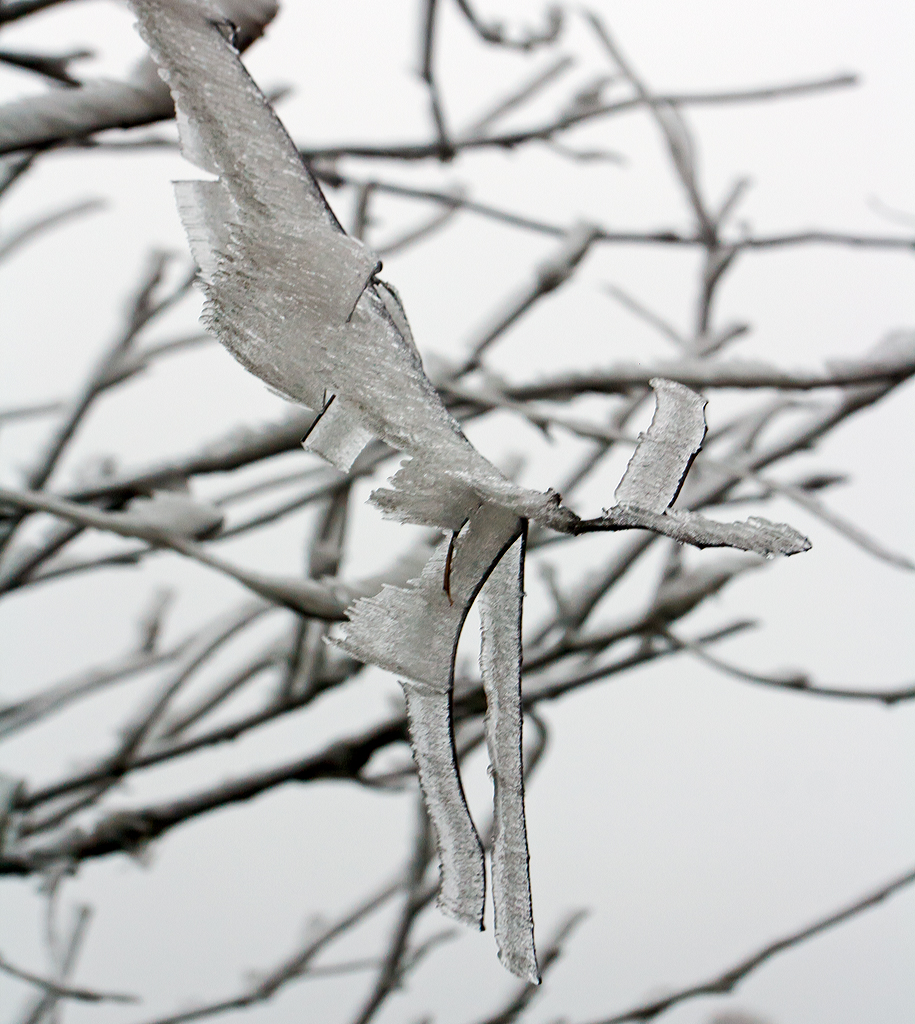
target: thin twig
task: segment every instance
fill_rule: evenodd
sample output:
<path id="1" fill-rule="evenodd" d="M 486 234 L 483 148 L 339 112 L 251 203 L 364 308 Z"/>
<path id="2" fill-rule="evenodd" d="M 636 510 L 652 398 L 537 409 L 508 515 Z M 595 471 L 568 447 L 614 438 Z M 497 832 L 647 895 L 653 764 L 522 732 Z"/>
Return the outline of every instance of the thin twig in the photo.
<path id="1" fill-rule="evenodd" d="M 695 156 L 695 146 L 685 122 L 676 105 L 662 102 L 655 97 L 622 53 L 599 18 L 592 12 L 585 12 L 586 19 L 611 58 L 631 84 L 640 100 L 648 106 L 667 144 L 675 170 L 685 192 L 696 219 L 698 235 L 708 244 L 714 245 L 717 235 L 717 225 L 708 211 L 699 189 Z"/>
<path id="2" fill-rule="evenodd" d="M 459 376 L 480 366 L 482 354 L 531 308 L 535 303 L 567 282 L 585 257 L 596 239 L 598 232 L 592 224 L 580 223 L 569 228 L 563 238 L 560 246 L 536 267 L 532 280 L 526 284 L 506 303 L 505 308 L 494 317 L 494 322 L 470 345 L 470 354 L 455 375 Z"/>
<path id="3" fill-rule="evenodd" d="M 455 151 L 496 148 L 512 149 L 535 140 L 545 141 L 577 125 L 597 118 L 624 114 L 645 106 L 645 101 L 637 96 L 573 112 L 536 127 L 491 135 L 452 139 L 451 144 Z M 656 103 L 680 106 L 714 106 L 788 98 L 856 85 L 859 81 L 854 74 L 841 74 L 826 78 L 775 86 L 721 92 L 660 94 L 654 97 Z M 308 146 L 301 149 L 303 157 L 309 162 L 326 160 L 330 161 L 349 156 L 373 159 L 390 159 L 410 161 L 440 158 L 440 143 L 396 143 L 379 145 L 345 144 L 318 147 Z"/>
<path id="4" fill-rule="evenodd" d="M 403 887 L 403 879 L 399 878 L 380 889 L 362 901 L 351 911 L 332 924 L 321 928 L 317 935 L 309 938 L 301 949 L 283 961 L 252 986 L 235 996 L 146 1022 L 143 1024 L 181 1024 L 216 1016 L 235 1010 L 244 1009 L 269 1000 L 290 982 L 311 976 L 319 976 L 327 971 L 311 966 L 312 961 L 335 939 L 349 931 L 391 899 Z"/>
<path id="5" fill-rule="evenodd" d="M 430 893 L 424 890 L 423 881 L 434 851 L 431 826 L 422 795 L 417 793 L 418 818 L 413 854 L 407 867 L 404 880 L 405 900 L 391 935 L 380 971 L 365 1004 L 354 1019 L 354 1024 L 369 1024 L 383 1003 L 400 982 L 404 971 L 410 934 L 418 916 L 430 901 Z"/>
<path id="6" fill-rule="evenodd" d="M 190 280 L 157 302 L 152 297 L 162 279 L 168 259 L 167 253 L 155 253 L 151 258 L 129 307 L 124 330 L 105 351 L 78 394 L 72 401 L 63 421 L 58 425 L 47 447 L 28 476 L 28 486 L 32 489 L 41 489 L 50 476 L 65 448 L 94 400 L 100 392 L 113 367 L 132 345 L 140 331 L 155 317 L 170 308 L 190 287 Z"/>
<path id="7" fill-rule="evenodd" d="M 59 977 L 57 979 L 62 987 L 74 969 L 91 917 L 91 910 L 86 906 L 78 906 L 76 910 L 72 928 L 67 939 L 57 944 L 59 948 L 51 950 L 57 962 Z M 24 1014 L 21 1024 L 39 1024 L 53 1016 L 55 1008 L 62 997 L 59 993 L 46 988 L 44 992 Z"/>
<path id="8" fill-rule="evenodd" d="M 574 64 L 573 58 L 568 55 L 562 55 L 536 73 L 504 98 L 488 108 L 485 114 L 479 115 L 463 133 L 465 137 L 481 135 L 494 124 L 531 99 L 553 82 Z"/>
<path id="9" fill-rule="evenodd" d="M 700 645 L 679 638 L 667 628 L 660 631 L 672 644 L 693 654 L 700 660 L 721 672 L 741 680 L 806 695 L 866 702 L 882 703 L 889 706 L 915 699 L 915 684 L 902 687 L 879 690 L 864 690 L 855 688 L 827 686 L 814 682 L 805 672 L 787 672 L 777 675 L 769 675 L 747 671 L 711 654 Z"/>
<path id="10" fill-rule="evenodd" d="M 49 415 L 57 412 L 62 408 L 62 403 L 58 401 L 37 403 L 0 410 L 0 425 L 18 420 Z"/>
<path id="11" fill-rule="evenodd" d="M 587 916 L 588 911 L 580 910 L 570 914 L 560 926 L 546 948 L 540 951 L 538 958 L 541 972 L 544 976 L 558 961 L 565 951 L 566 944 L 571 935 Z M 545 986 L 523 983 L 518 988 L 517 992 L 510 997 L 502 1009 L 480 1021 L 479 1024 L 511 1024 L 525 1012 L 533 1000 L 545 990 Z"/>
<path id="12" fill-rule="evenodd" d="M 74 678 L 55 685 L 34 696 L 0 708 L 0 737 L 8 735 L 63 709 L 73 702 L 109 686 L 123 681 L 133 676 L 173 660 L 181 655 L 190 643 L 186 640 L 163 651 L 143 651 L 132 653 L 108 666 L 90 670 Z"/>
<path id="13" fill-rule="evenodd" d="M 108 1002 L 131 1003 L 138 1002 L 139 998 L 135 995 L 113 992 L 107 992 L 79 987 L 68 986 L 17 967 L 0 955 L 0 970 L 13 977 L 42 989 L 47 993 L 60 998 L 64 998 L 87 1002 Z"/>
<path id="14" fill-rule="evenodd" d="M 515 38 L 510 38 L 498 23 L 487 23 L 481 20 L 470 5 L 469 0 L 456 0 L 457 5 L 470 25 L 484 42 L 504 47 L 527 51 L 555 42 L 562 28 L 562 10 L 557 7 L 550 7 L 547 11 L 546 24 L 542 30 L 532 30 L 521 34 Z"/>
<path id="15" fill-rule="evenodd" d="M 438 158 L 443 161 L 450 160 L 454 153 L 447 128 L 440 95 L 434 72 L 434 53 L 437 7 L 437 0 L 423 0 L 423 25 L 420 76 L 426 84 L 433 122 L 438 141 Z"/>
<path id="16" fill-rule="evenodd" d="M 142 524 L 128 514 L 105 513 L 59 498 L 33 491 L 14 491 L 0 487 L 0 503 L 6 503 L 23 510 L 48 512 L 77 523 L 123 536 L 145 540 L 156 547 L 169 549 L 229 576 L 267 600 L 290 608 L 302 614 L 339 621 L 345 617 L 345 608 L 354 595 L 346 595 L 339 584 L 332 585 L 305 579 L 271 577 L 234 566 L 208 552 L 204 547 L 162 527 Z"/>
<path id="17" fill-rule="evenodd" d="M 615 299 L 625 308 L 647 323 L 662 335 L 683 350 L 688 350 L 689 347 L 685 338 L 672 326 L 665 320 L 622 289 L 613 284 L 608 283 L 602 288 L 606 293 Z"/>
<path id="18" fill-rule="evenodd" d="M 395 238 L 375 247 L 375 251 L 381 256 L 390 256 L 403 251 L 415 244 L 426 239 L 449 223 L 460 208 L 456 206 L 446 206 L 444 209 L 435 214 L 422 224 L 407 231 Z"/>
<path id="19" fill-rule="evenodd" d="M 357 779 L 375 753 L 395 743 L 407 742 L 406 716 L 399 715 L 383 720 L 359 734 L 332 743 L 322 751 L 273 768 L 261 770 L 161 804 L 109 813 L 89 829 L 58 837 L 46 848 L 36 847 L 27 851 L 6 850 L 0 856 L 0 875 L 30 874 L 63 859 L 82 860 L 138 849 L 177 826 L 222 807 L 248 800 L 288 782 L 308 783 L 319 779 Z M 526 712 L 542 701 L 557 699 L 578 688 L 678 652 L 669 642 L 660 648 L 644 648 L 630 657 L 558 680 L 547 680 L 524 690 L 523 705 Z M 246 719 L 244 723 L 217 730 L 218 736 L 197 738 L 177 745 L 180 754 L 235 737 L 243 730 L 287 713 L 288 708 L 274 707 Z M 477 684 L 455 698 L 455 721 L 485 712 L 483 685 Z M 15 809 L 25 808 L 95 781 L 95 777 L 75 779 L 35 794 L 16 796 Z M 748 627 L 748 623 L 740 622 L 699 637 L 699 643 L 714 643 Z M 169 758 L 174 752 L 167 751 L 139 756 L 132 768 L 151 766 Z"/>
<path id="20" fill-rule="evenodd" d="M 725 995 L 733 991 L 742 980 L 773 957 L 873 907 L 915 881 L 915 870 L 911 870 L 842 909 L 816 921 L 812 924 L 775 941 L 711 979 L 678 991 L 659 999 L 639 1005 L 623 1012 L 601 1020 L 594 1024 L 622 1024 L 629 1021 L 644 1021 L 651 1020 L 676 1005 L 701 996 Z"/>
<path id="21" fill-rule="evenodd" d="M 0 241 L 0 261 L 9 257 L 28 242 L 49 230 L 88 213 L 104 209 L 107 204 L 101 199 L 90 199 L 71 204 L 57 211 L 39 217 Z"/>
<path id="22" fill-rule="evenodd" d="M 9 23 L 23 18 L 68 0 L 7 0 L 0 8 L 0 24 Z"/>

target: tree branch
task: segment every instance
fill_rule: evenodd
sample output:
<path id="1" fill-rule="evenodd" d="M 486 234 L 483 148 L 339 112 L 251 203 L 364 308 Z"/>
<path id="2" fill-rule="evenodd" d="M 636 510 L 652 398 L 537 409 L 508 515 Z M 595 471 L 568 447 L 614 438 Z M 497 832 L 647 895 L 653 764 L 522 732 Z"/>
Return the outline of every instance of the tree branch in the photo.
<path id="1" fill-rule="evenodd" d="M 0 970 L 13 977 L 33 985 L 58 998 L 63 998 L 92 1003 L 103 1002 L 134 1003 L 139 1001 L 137 996 L 129 994 L 101 991 L 65 985 L 17 967 L 0 955 Z"/>
<path id="2" fill-rule="evenodd" d="M 629 1021 L 644 1021 L 651 1020 L 676 1005 L 701 996 L 729 994 L 742 980 L 773 957 L 873 907 L 915 881 L 915 870 L 911 870 L 846 907 L 825 917 L 802 929 L 774 941 L 710 980 L 685 988 L 663 998 L 640 1005 L 623 1012 L 601 1020 L 594 1024 L 622 1024 Z"/>

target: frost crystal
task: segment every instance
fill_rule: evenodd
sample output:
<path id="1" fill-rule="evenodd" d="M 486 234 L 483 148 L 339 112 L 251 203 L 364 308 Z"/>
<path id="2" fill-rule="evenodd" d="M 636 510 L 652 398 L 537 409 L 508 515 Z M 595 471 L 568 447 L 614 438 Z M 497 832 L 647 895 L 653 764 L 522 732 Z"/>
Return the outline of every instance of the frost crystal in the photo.
<path id="1" fill-rule="evenodd" d="M 807 540 L 789 528 L 760 520 L 723 525 L 688 512 L 668 512 L 705 434 L 704 401 L 681 384 L 655 379 L 657 410 L 616 492 L 617 505 L 598 520 L 582 521 L 551 491 L 542 493 L 515 486 L 471 445 L 426 376 L 396 291 L 377 278 L 381 262 L 362 243 L 346 235 L 272 109 L 245 70 L 232 43 L 232 11 L 206 0 L 129 0 L 173 96 L 184 155 L 217 180 L 177 182 L 175 193 L 206 296 L 204 322 L 236 359 L 275 391 L 320 413 L 302 444 L 345 471 L 373 436 L 409 456 L 390 482 L 370 499 L 384 512 L 400 520 L 452 531 L 452 543 L 438 547 L 418 579 L 353 603 L 339 646 L 357 658 L 394 672 L 402 679 L 417 769 L 437 841 L 441 865 L 440 906 L 454 917 L 481 927 L 485 886 L 483 851 L 464 799 L 453 742 L 454 655 L 467 612 L 479 594 L 483 629 L 481 668 L 488 705 L 487 736 L 493 772 L 495 809 L 492 867 L 496 938 L 500 957 L 509 970 L 530 981 L 539 980 L 534 944 L 523 799 L 520 684 L 523 541 L 528 520 L 567 533 L 643 527 L 700 546 L 734 546 L 766 554 L 805 550 Z"/>

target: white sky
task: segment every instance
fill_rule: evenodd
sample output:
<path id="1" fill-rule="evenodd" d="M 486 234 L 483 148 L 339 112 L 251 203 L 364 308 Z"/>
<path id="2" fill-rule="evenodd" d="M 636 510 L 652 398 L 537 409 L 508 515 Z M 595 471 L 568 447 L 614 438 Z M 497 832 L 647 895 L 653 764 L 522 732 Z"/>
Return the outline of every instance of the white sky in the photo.
<path id="1" fill-rule="evenodd" d="M 753 689 L 683 660 L 617 678 L 547 709 L 553 746 L 527 794 L 535 906 L 540 943 L 568 910 L 591 908 L 530 1019 L 583 1021 L 609 1015 L 648 995 L 699 980 L 901 872 L 913 861 L 913 708 L 857 706 Z M 860 87 L 805 99 L 690 113 L 710 194 L 723 195 L 737 176 L 753 176 L 743 215 L 759 233 L 817 226 L 879 234 L 899 231 L 870 201 L 915 214 L 913 7 L 903 3 L 676 2 L 596 3 L 630 58 L 656 89 L 725 89 L 856 71 Z M 77 976 L 81 983 L 142 993 L 142 1010 L 71 1006 L 68 1023 L 130 1024 L 197 999 L 230 995 L 248 969 L 266 968 L 294 947 L 310 914 L 340 912 L 389 875 L 406 853 L 410 801 L 328 785 L 286 789 L 177 831 L 155 849 L 149 868 L 120 857 L 89 865 L 64 890 L 66 902 L 92 902 L 96 914 Z M 189 172 L 175 154 L 51 156 L 4 203 L 0 235 L 37 214 L 91 194 L 109 197 L 108 210 L 36 241 L 0 273 L 1 406 L 62 395 L 106 342 L 151 246 L 185 250 L 168 182 Z M 763 671 L 803 666 L 824 682 L 879 688 L 912 679 L 912 577 L 868 557 L 791 505 L 777 513 L 811 535 L 813 551 L 747 577 L 689 623 L 694 630 L 749 616 L 766 627 L 721 649 L 728 657 Z M 262 86 L 295 85 L 279 112 L 299 143 L 427 138 L 426 99 L 417 79 L 418 3 L 291 0 L 247 63 Z M 818 247 L 746 257 L 724 288 L 719 320 L 747 319 L 755 329 L 733 352 L 792 366 L 860 355 L 889 332 L 915 323 L 911 256 Z M 597 123 L 568 137 L 571 145 L 619 150 L 628 163 L 576 165 L 546 151 L 480 155 L 447 167 L 358 166 L 366 175 L 434 187 L 469 181 L 475 198 L 566 224 L 586 215 L 614 228 L 686 226 L 687 216 L 648 118 L 638 115 Z M 743 1007 L 777 1024 L 897 1024 L 915 1011 L 915 892 L 909 892 L 760 969 L 731 999 L 690 1003 L 663 1017 L 665 1024 L 700 1024 L 725 1007 Z M 500 342 L 492 363 L 512 375 L 666 354 L 663 344 L 599 293 L 602 282 L 618 283 L 682 326 L 691 317 L 696 260 L 691 254 L 608 247 L 590 256 L 578 278 Z M 71 467 L 102 450 L 135 465 L 241 422 L 277 416 L 283 406 L 215 347 L 177 360 L 105 402 L 79 437 Z M 386 276 L 399 288 L 423 354 L 455 353 L 554 243 L 466 216 L 430 244 L 386 261 Z M 174 578 L 175 562 L 163 556 L 144 574 L 110 573 L 96 582 L 35 589 L 1 609 L 4 697 L 47 683 L 123 649 L 154 585 Z M 829 504 L 899 551 L 915 553 L 911 385 L 793 466 L 850 472 L 854 482 L 828 493 Z M 379 1019 L 415 1021 L 429 1010 L 439 1024 L 482 1018 L 511 987 L 487 932 L 441 947 Z M 375 672 L 305 720 L 291 721 L 200 763 L 201 778 L 229 777 L 242 764 L 277 764 L 382 709 L 397 684 Z M 446 2 L 439 62 L 447 112 L 458 128 L 544 59 L 492 52 L 475 43 Z M 49 13 L 3 35 L 3 45 L 90 46 L 105 54 L 97 72 L 118 75 L 143 52 L 123 8 L 87 0 Z M 0 748 L 1 770 L 47 776 L 109 743 L 113 722 L 98 719 L 101 702 Z M 347 1020 L 369 982 L 361 977 L 299 984 L 244 1018 L 254 1024 Z M 0 951 L 18 964 L 43 968 L 35 883 L 1 881 Z M 528 432 L 505 434 L 503 425 L 472 435 L 496 461 L 527 448 L 530 484 L 546 488 L 572 442 L 550 449 Z M 241 562 L 289 573 L 301 525 L 222 549 Z M 176 615 L 190 620 L 235 599 L 237 590 L 208 572 L 186 569 Z M 350 542 L 352 565 L 382 565 L 398 530 L 366 509 Z M 600 54 L 576 17 L 565 41 L 582 83 L 602 70 Z M 40 432 L 9 431 L 1 457 L 9 480 Z M 170 774 L 162 770 L 123 794 L 125 805 L 172 792 Z M 583 540 L 560 574 L 606 557 L 606 538 Z M 168 337 L 194 329 L 195 305 L 189 302 L 155 333 Z M 469 780 L 470 803 L 479 815 L 489 800 L 482 761 Z M 378 243 L 398 231 L 399 205 L 379 206 Z M 480 8 L 532 19 L 537 5 L 479 0 Z M 649 583 L 621 588 L 606 616 L 622 615 Z M 38 87 L 26 76 L 3 71 L 0 98 Z M 17 1007 L 26 989 L 0 978 L 0 1007 Z M 715 394 L 708 413 L 712 423 L 733 407 L 734 396 Z M 344 955 L 362 955 L 382 932 L 370 929 Z M 351 200 L 330 194 L 346 224 Z M 433 913 L 424 930 L 445 926 Z"/>

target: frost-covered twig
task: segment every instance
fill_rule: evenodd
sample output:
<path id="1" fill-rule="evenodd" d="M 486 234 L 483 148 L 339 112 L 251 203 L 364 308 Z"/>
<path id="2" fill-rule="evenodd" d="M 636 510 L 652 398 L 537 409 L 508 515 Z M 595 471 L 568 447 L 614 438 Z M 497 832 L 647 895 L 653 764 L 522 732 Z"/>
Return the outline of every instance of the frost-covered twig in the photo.
<path id="1" fill-rule="evenodd" d="M 568 374 L 537 382 L 506 387 L 505 394 L 516 401 L 537 400 L 567 400 L 586 393 L 603 394 L 624 393 L 633 388 L 646 386 L 653 377 L 671 379 L 692 388 L 739 388 L 744 389 L 773 388 L 804 391 L 823 388 L 848 387 L 882 381 L 901 381 L 915 375 L 915 345 L 900 345 L 897 351 L 881 356 L 877 354 L 857 360 L 834 361 L 824 370 L 785 370 L 761 361 L 735 360 L 664 360 L 651 365 L 619 364 L 599 372 Z"/>
<path id="2" fill-rule="evenodd" d="M 186 539 L 168 525 L 168 520 L 144 519 L 133 513 L 104 513 L 82 505 L 35 491 L 15 491 L 0 487 L 0 501 L 18 509 L 47 512 L 82 525 L 114 533 L 125 537 L 145 540 L 154 546 L 173 550 L 233 578 L 267 600 L 289 607 L 303 614 L 334 620 L 342 620 L 345 616 L 345 608 L 354 595 L 350 593 L 340 597 L 338 588 L 311 580 L 273 577 L 236 567 L 212 554 L 200 545 Z"/>
<path id="3" fill-rule="evenodd" d="M 74 89 L 55 90 L 0 106 L 0 155 L 30 149 L 44 149 L 50 146 L 78 142 L 98 132 L 142 126 L 173 118 L 174 109 L 169 90 L 159 77 L 154 63 L 146 57 L 137 67 L 127 81 L 105 80 L 86 81 Z M 257 39 L 277 12 L 277 0 L 217 0 L 217 10 L 236 27 L 235 41 L 242 50 Z M 49 5 L 48 0 L 21 0 L 17 3 L 5 4 L 0 12 L 0 23 L 24 16 Z"/>

